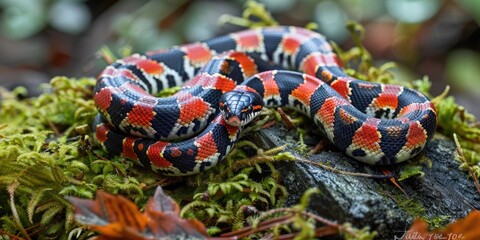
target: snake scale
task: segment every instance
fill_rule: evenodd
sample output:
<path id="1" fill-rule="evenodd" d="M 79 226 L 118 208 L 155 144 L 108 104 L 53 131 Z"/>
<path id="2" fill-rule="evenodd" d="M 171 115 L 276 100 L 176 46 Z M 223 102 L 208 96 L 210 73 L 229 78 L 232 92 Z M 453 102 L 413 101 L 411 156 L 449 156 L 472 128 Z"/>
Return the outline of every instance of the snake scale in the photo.
<path id="1" fill-rule="evenodd" d="M 213 167 L 228 154 L 237 140 L 243 126 L 254 118 L 263 106 L 274 107 L 284 106 L 294 108 L 311 118 L 324 134 L 337 148 L 356 160 L 369 164 L 387 165 L 402 162 L 418 154 L 433 135 L 436 128 L 437 118 L 434 106 L 428 98 L 415 90 L 395 85 L 372 83 L 355 79 L 344 72 L 342 64 L 324 37 L 319 33 L 298 27 L 284 26 L 280 27 L 267 27 L 242 31 L 200 42 L 132 55 L 116 61 L 104 69 L 99 75 L 95 89 L 94 100 L 99 111 L 94 123 L 96 140 L 109 152 L 132 159 L 144 166 L 168 175 L 190 175 Z M 152 96 L 160 91 L 175 86 L 182 86 L 180 91 L 172 96 L 163 98 Z"/>

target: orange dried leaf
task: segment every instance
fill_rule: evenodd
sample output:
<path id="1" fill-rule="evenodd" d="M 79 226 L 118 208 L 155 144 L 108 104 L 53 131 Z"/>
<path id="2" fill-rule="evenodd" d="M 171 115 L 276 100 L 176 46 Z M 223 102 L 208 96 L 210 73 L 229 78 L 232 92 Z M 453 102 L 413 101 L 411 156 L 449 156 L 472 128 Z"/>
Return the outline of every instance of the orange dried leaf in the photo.
<path id="1" fill-rule="evenodd" d="M 179 215 L 180 209 L 177 203 L 171 198 L 165 195 L 160 187 L 158 187 L 153 197 L 149 200 L 144 213 L 151 221 L 149 221 L 148 226 L 154 236 L 187 236 L 199 238 L 204 238 L 208 235 L 205 226 L 199 220 L 189 220 L 180 218 Z"/>
<path id="2" fill-rule="evenodd" d="M 158 187 L 153 197 L 149 200 L 144 213 L 140 212 L 135 204 L 129 200 L 121 196 L 116 196 L 103 192 L 99 191 L 96 196 L 95 200 L 80 199 L 73 197 L 68 197 L 68 200 L 74 205 L 75 211 L 75 219 L 80 223 L 87 226 L 101 234 L 97 239 L 113 240 L 114 239 L 133 239 L 137 240 L 166 238 L 164 239 L 174 239 L 187 236 L 193 239 L 206 239 L 208 236 L 204 225 L 200 222 L 196 220 L 187 220 L 179 217 L 179 206 L 173 199 L 165 195 L 160 187 Z"/>
<path id="3" fill-rule="evenodd" d="M 137 234 L 143 231 L 149 219 L 141 213 L 133 202 L 121 196 L 115 196 L 98 190 L 95 200 L 82 199 L 74 197 L 70 197 L 66 198 L 75 206 L 75 219 L 80 223 L 89 226 L 93 229 L 105 235 L 113 237 L 122 237 L 129 236 L 132 240 L 136 236 L 137 238 L 141 235 Z"/>
<path id="4" fill-rule="evenodd" d="M 423 220 L 419 219 L 415 220 L 408 231 L 404 235 L 402 239 L 468 239 L 480 239 L 480 228 L 478 227 L 480 224 L 480 211 L 474 209 L 468 216 L 463 219 L 458 220 L 450 224 L 446 227 L 441 229 L 435 229 L 431 231 L 428 231 L 428 224 Z"/>

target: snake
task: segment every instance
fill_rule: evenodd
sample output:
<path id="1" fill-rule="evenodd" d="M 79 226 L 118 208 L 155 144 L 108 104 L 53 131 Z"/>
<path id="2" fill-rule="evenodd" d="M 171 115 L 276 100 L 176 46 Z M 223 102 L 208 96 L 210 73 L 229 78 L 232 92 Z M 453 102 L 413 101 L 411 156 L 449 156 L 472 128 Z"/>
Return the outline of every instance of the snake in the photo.
<path id="1" fill-rule="evenodd" d="M 104 69 L 98 76 L 94 91 L 94 101 L 98 110 L 93 125 L 97 142 L 109 153 L 130 159 L 144 167 L 165 175 L 178 176 L 197 174 L 213 167 L 229 153 L 238 140 L 243 128 L 256 117 L 263 107 L 283 107 L 292 108 L 308 116 L 332 144 L 351 158 L 369 165 L 393 165 L 414 157 L 423 150 L 435 131 L 437 123 L 437 114 L 434 106 L 427 96 L 413 89 L 403 86 L 363 81 L 346 74 L 343 64 L 323 35 L 317 32 L 295 26 L 276 26 L 250 29 L 231 33 L 204 41 L 175 46 L 170 48 L 137 53 L 115 61 Z M 164 97 L 158 95 L 161 90 L 179 86 L 180 90 L 173 95 Z"/>

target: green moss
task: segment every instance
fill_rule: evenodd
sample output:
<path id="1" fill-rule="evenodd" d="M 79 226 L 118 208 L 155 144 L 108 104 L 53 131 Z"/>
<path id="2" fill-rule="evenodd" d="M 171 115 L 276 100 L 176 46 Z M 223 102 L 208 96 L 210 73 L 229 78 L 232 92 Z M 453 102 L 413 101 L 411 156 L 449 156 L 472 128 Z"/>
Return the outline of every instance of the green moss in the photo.
<path id="1" fill-rule="evenodd" d="M 444 215 L 434 216 L 430 216 L 427 214 L 427 210 L 425 206 L 419 201 L 414 197 L 410 197 L 398 189 L 391 186 L 385 185 L 383 189 L 379 192 L 383 192 L 385 197 L 393 199 L 399 208 L 406 212 L 410 216 L 414 219 L 420 218 L 424 220 L 429 223 L 430 229 L 443 227 L 448 224 L 451 217 Z"/>
<path id="2" fill-rule="evenodd" d="M 402 168 L 402 170 L 398 179 L 398 181 L 402 181 L 408 178 L 415 176 L 423 177 L 425 174 L 423 171 L 423 166 L 414 164 L 408 164 Z"/>
<path id="3" fill-rule="evenodd" d="M 403 192 L 397 188 L 389 185 L 384 185 L 382 189 L 378 192 L 383 192 L 385 197 L 390 198 L 395 201 L 398 207 L 408 214 L 410 216 L 414 218 L 420 218 L 425 216 L 426 210 L 422 203 L 417 200 L 413 197 L 409 197 Z"/>
<path id="4" fill-rule="evenodd" d="M 429 224 L 429 228 L 432 229 L 436 229 L 444 227 L 448 224 L 451 219 L 451 216 L 445 215 L 439 215 L 441 216 L 432 217 L 434 218 L 427 219 L 427 223 Z"/>
<path id="5" fill-rule="evenodd" d="M 400 208 L 406 212 L 411 216 L 415 218 L 419 218 L 425 214 L 425 209 L 423 205 L 415 199 L 413 198 L 409 198 L 404 195 L 400 194 L 396 196 L 397 200 L 397 203 Z"/>
<path id="6" fill-rule="evenodd" d="M 91 88 L 95 82 L 93 79 L 82 79 L 75 81 L 61 77 L 52 79 L 49 87 L 45 86 L 46 93 L 37 98 L 18 101 L 15 93 L 4 96 L 0 109 L 0 125 L 4 126 L 0 131 L 0 158 L 2 162 L 0 170 L 0 185 L 2 189 L 8 189 L 9 204 L 6 199 L 1 198 L 1 206 L 11 206 L 7 214 L 2 215 L 3 224 L 1 228 L 13 234 L 21 232 L 25 235 L 35 231 L 39 236 L 57 237 L 64 237 L 68 230 L 73 228 L 73 219 L 71 206 L 63 199 L 61 192 L 68 187 L 77 187 L 77 196 L 91 197 L 97 188 L 78 180 L 77 177 L 86 170 L 85 162 L 77 160 L 87 153 L 80 147 L 82 141 L 74 130 L 78 127 L 88 123 L 96 112 L 91 97 Z"/>
<path id="7" fill-rule="evenodd" d="M 264 5 L 252 0 L 245 1 L 244 10 L 241 17 L 234 16 L 226 14 L 220 17 L 219 21 L 224 24 L 227 23 L 235 25 L 240 26 L 251 28 L 261 27 L 268 26 L 274 26 L 279 24 L 266 9 Z"/>
<path id="8" fill-rule="evenodd" d="M 451 219 L 450 216 L 441 215 L 439 216 L 427 216 L 425 206 L 421 203 L 415 199 L 411 197 L 406 197 L 403 193 L 394 194 L 394 199 L 399 207 L 406 212 L 410 216 L 414 218 L 419 218 L 423 219 L 428 222 L 431 229 L 435 228 L 439 228 L 445 226 L 449 221 Z M 392 194 L 392 192 L 389 193 Z"/>
<path id="9" fill-rule="evenodd" d="M 281 206 L 287 194 L 286 189 L 277 182 L 277 180 L 271 177 L 265 177 L 259 181 L 255 181 L 250 175 L 254 168 L 248 166 L 232 177 L 225 179 L 221 179 L 218 181 L 209 181 L 198 188 L 192 202 L 185 205 L 182 209 L 180 216 L 199 219 L 208 226 L 222 225 L 234 230 L 242 228 L 249 222 L 248 219 L 259 210 L 263 210 Z"/>

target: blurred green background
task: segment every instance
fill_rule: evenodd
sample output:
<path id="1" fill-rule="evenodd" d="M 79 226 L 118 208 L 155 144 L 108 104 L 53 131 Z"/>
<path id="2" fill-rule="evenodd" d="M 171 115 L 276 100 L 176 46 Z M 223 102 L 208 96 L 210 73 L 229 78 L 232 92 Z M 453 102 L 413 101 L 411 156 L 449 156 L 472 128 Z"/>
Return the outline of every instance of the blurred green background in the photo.
<path id="1" fill-rule="evenodd" d="M 224 14 L 240 15 L 245 1 L 194 0 L 0 0 L 0 86 L 10 89 L 20 85 L 27 87 L 31 96 L 39 93 L 39 83 L 48 82 L 52 76 L 63 75 L 71 77 L 96 76 L 106 64 L 96 54 L 103 45 L 108 45 L 115 53 L 130 48 L 135 52 L 168 47 L 177 44 L 207 39 L 222 34 L 240 29 L 236 26 L 219 24 L 219 18 Z M 355 20 L 364 25 L 367 31 L 364 43 L 379 65 L 387 61 L 394 61 L 399 64 L 394 73 L 401 79 L 416 79 L 428 75 L 433 83 L 432 92 L 436 96 L 449 84 L 457 100 L 475 115 L 480 116 L 480 27 L 480 1 L 472 0 L 281 0 L 257 0 L 266 6 L 280 24 L 303 26 L 310 22 L 318 23 L 318 30 L 343 48 L 348 48 L 352 46 L 345 24 L 348 20 Z"/>

